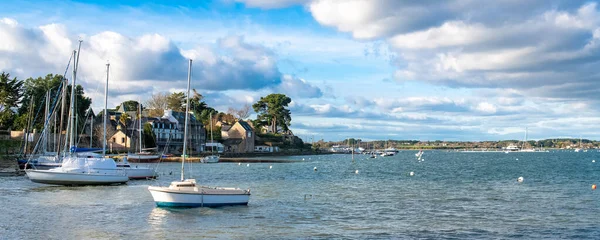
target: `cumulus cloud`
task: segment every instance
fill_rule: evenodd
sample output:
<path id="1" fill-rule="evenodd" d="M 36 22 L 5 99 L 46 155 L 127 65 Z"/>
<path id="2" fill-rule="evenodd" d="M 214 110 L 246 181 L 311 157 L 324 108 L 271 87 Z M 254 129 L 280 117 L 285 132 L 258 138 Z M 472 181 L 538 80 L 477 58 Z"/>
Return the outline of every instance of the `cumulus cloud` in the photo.
<path id="1" fill-rule="evenodd" d="M 350 32 L 356 39 L 384 40 L 397 52 L 395 64 L 398 68 L 394 75 L 398 81 L 423 81 L 438 85 L 474 88 L 507 88 L 516 89 L 525 94 L 543 97 L 572 98 L 599 98 L 600 85 L 595 84 L 599 75 L 593 70 L 598 67 L 600 52 L 600 13 L 597 3 L 580 1 L 530 1 L 525 4 L 519 1 L 495 1 L 484 4 L 478 1 L 457 1 L 431 2 L 427 1 L 359 0 L 340 1 L 330 0 L 314 0 L 308 6 L 314 18 L 323 25 L 333 27 L 342 32 Z"/>
<path id="2" fill-rule="evenodd" d="M 275 91 L 283 93 L 291 97 L 312 98 L 318 98 L 323 96 L 321 89 L 309 83 L 304 79 L 289 75 L 283 75 L 281 79 L 282 81 L 280 85 L 275 88 Z"/>
<path id="3" fill-rule="evenodd" d="M 133 98 L 141 98 L 153 92 L 182 91 L 186 86 L 188 59 L 193 59 L 192 88 L 216 91 L 235 90 L 256 90 L 265 89 L 275 91 L 283 91 L 295 97 L 322 97 L 321 90 L 302 79 L 282 74 L 277 66 L 277 57 L 272 51 L 262 45 L 246 42 L 242 36 L 230 36 L 217 39 L 215 46 L 197 46 L 191 49 L 182 49 L 168 38 L 159 34 L 147 34 L 136 37 L 127 36 L 117 32 L 105 31 L 88 36 L 84 35 L 79 37 L 83 40 L 80 56 L 80 70 L 78 74 L 78 83 L 84 85 L 91 96 L 95 98 L 99 97 L 101 91 L 94 92 L 106 79 L 106 63 L 110 61 L 110 90 L 112 104 Z M 51 73 L 63 73 L 71 53 L 78 43 L 74 35 L 68 32 L 65 26 L 58 24 L 51 24 L 32 29 L 20 25 L 16 20 L 5 18 L 0 20 L 0 35 L 4 36 L 0 44 L 0 71 L 7 71 L 20 78 L 35 77 Z"/>

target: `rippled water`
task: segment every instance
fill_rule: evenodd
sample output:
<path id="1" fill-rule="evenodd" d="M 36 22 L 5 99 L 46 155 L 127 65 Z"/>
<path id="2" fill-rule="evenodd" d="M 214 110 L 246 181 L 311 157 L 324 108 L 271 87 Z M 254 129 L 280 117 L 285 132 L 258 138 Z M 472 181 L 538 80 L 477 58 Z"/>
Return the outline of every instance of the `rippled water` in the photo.
<path id="1" fill-rule="evenodd" d="M 25 176 L 0 178 L 0 238 L 86 239 L 93 238 L 128 239 L 252 238 L 256 239 L 307 238 L 384 238 L 467 238 L 471 239 L 492 238 L 567 238 L 600 239 L 600 192 L 591 190 L 592 184 L 600 184 L 600 152 L 579 153 L 567 152 L 537 153 L 463 153 L 439 151 L 429 151 L 424 154 L 425 161 L 417 162 L 413 151 L 404 151 L 394 157 L 370 159 L 358 155 L 353 163 L 349 155 L 301 156 L 288 158 L 303 161 L 291 163 L 259 163 L 250 165 L 233 163 L 205 164 L 192 164 L 192 174 L 201 184 L 214 186 L 251 188 L 253 194 L 247 207 L 237 207 L 182 209 L 165 209 L 156 207 L 147 189 L 148 185 L 166 185 L 179 178 L 180 165 L 175 163 L 161 163 L 157 170 L 163 174 L 158 181 L 133 181 L 121 186 L 79 187 L 58 187 L 32 183 Z M 515 180 L 522 175 L 526 181 L 519 183 Z M 412 171 L 416 174 L 412 177 L 407 174 Z"/>

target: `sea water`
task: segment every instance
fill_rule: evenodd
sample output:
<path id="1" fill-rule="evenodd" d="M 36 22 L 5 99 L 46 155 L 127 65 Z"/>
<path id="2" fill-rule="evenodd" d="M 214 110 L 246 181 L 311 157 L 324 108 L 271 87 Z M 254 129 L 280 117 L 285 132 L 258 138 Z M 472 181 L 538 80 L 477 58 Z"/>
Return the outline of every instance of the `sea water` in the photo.
<path id="1" fill-rule="evenodd" d="M 416 151 L 403 151 L 392 157 L 369 159 L 367 155 L 335 155 L 278 157 L 296 161 L 289 163 L 250 163 L 186 164 L 186 173 L 203 185 L 229 187 L 250 188 L 252 193 L 248 206 L 213 208 L 173 209 L 156 207 L 147 189 L 149 185 L 166 185 L 180 178 L 181 163 L 162 163 L 156 166 L 160 176 L 158 180 L 130 181 L 127 185 L 115 186 L 64 187 L 31 183 L 26 176 L 0 178 L 0 239 L 193 239 L 206 238 L 229 239 L 262 239 L 335 238 L 354 239 L 425 238 L 438 239 L 449 238 L 470 239 L 499 238 L 503 239 L 566 238 L 600 239 L 600 190 L 592 190 L 591 185 L 600 183 L 600 163 L 591 162 L 600 158 L 600 153 L 593 151 L 579 153 L 559 151 L 544 153 L 468 153 L 441 151 L 426 151 L 421 162 L 415 156 Z M 516 182 L 519 177 L 525 178 L 522 183 Z"/>

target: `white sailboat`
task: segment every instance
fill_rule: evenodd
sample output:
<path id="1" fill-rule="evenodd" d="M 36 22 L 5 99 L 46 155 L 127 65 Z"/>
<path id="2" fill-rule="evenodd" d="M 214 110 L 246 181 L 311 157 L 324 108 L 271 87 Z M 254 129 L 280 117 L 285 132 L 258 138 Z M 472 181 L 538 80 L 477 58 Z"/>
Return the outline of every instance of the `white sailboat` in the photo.
<path id="1" fill-rule="evenodd" d="M 211 146 L 211 155 L 205 157 L 201 159 L 201 162 L 204 163 L 218 163 L 220 158 L 220 156 L 213 153 L 213 146 Z M 211 143 L 213 143 L 213 137 L 212 118 L 212 114 L 211 112 L 209 119 L 210 117 L 210 123 L 211 139 Z"/>
<path id="2" fill-rule="evenodd" d="M 138 128 L 139 152 L 137 153 L 128 153 L 127 159 L 133 162 L 152 162 L 156 161 L 160 159 L 160 156 L 158 155 L 153 154 L 149 152 L 144 152 L 142 148 L 142 133 L 143 129 L 142 124 L 142 119 L 141 102 L 138 101 L 138 110 L 139 114 L 137 118 L 138 118 Z"/>
<path id="3" fill-rule="evenodd" d="M 76 129 L 75 126 L 76 121 L 75 104 L 75 88 L 78 59 L 77 51 L 73 51 L 73 57 L 74 65 L 71 90 L 70 113 L 70 118 L 67 126 L 68 131 L 70 151 L 64 155 L 61 167 L 45 170 L 30 169 L 25 172 L 31 181 L 39 183 L 59 185 L 97 185 L 120 184 L 128 182 L 128 178 L 125 172 L 117 168 L 115 161 L 110 158 L 105 158 L 106 144 L 106 113 L 104 115 L 104 132 L 103 155 L 87 152 L 78 152 L 75 142 Z M 105 91 L 105 113 L 107 108 L 106 105 L 108 81 L 108 74 L 107 75 L 107 83 Z M 109 68 L 109 64 L 107 64 L 107 74 Z M 48 126 L 44 126 L 46 131 Z"/>
<path id="4" fill-rule="evenodd" d="M 211 187 L 198 185 L 194 179 L 185 179 L 184 170 L 187 149 L 187 135 L 189 112 L 189 97 L 191 77 L 191 73 L 192 59 L 189 60 L 188 74 L 187 99 L 184 132 L 184 141 L 181 170 L 181 177 L 180 181 L 175 181 L 171 183 L 169 187 L 161 187 L 149 186 L 148 188 L 157 206 L 162 207 L 214 207 L 236 205 L 248 205 L 250 194 L 250 189 L 245 190 L 237 188 L 229 188 Z"/>
<path id="5" fill-rule="evenodd" d="M 128 154 L 128 156 L 123 158 L 122 162 L 117 163 L 117 167 L 125 171 L 130 179 L 145 179 L 156 178 L 157 174 L 154 169 L 148 167 L 136 165 L 133 166 L 129 164 L 128 160 L 132 157 L 137 157 L 138 162 L 140 159 L 138 155 L 134 155 Z M 140 153 L 142 148 L 141 134 L 142 130 L 141 123 L 141 103 L 138 102 L 138 108 L 139 112 L 138 119 L 139 125 L 140 125 L 138 134 Z M 157 160 L 159 156 L 155 156 Z"/>

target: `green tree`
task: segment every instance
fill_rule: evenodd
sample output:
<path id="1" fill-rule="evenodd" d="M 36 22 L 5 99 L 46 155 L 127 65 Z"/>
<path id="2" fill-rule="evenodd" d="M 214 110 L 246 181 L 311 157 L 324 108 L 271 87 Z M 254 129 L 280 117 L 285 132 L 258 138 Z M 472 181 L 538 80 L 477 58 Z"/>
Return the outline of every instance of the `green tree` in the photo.
<path id="1" fill-rule="evenodd" d="M 19 103 L 21 98 L 23 94 L 22 89 L 23 82 L 18 80 L 15 76 L 11 81 L 9 73 L 2 72 L 0 75 L 0 129 L 5 129 L 9 128 L 12 124 L 15 116 L 15 113 L 12 108 L 16 108 Z"/>
<path id="2" fill-rule="evenodd" d="M 131 117 L 126 113 L 122 113 L 119 119 L 119 121 L 122 125 L 126 127 L 128 122 Z M 128 130 L 124 129 L 122 130 L 126 131 Z"/>
<path id="3" fill-rule="evenodd" d="M 255 112 L 258 114 L 257 118 L 259 126 L 264 126 L 268 125 L 272 132 L 277 133 L 280 126 L 283 131 L 288 131 L 291 123 L 291 115 L 290 110 L 285 108 L 292 102 L 290 98 L 283 94 L 271 94 L 262 98 L 256 103 L 252 106 Z"/>
<path id="4" fill-rule="evenodd" d="M 186 95 L 182 92 L 176 92 L 178 93 L 173 93 L 167 97 L 167 108 L 172 110 L 175 111 L 185 111 Z"/>
<path id="5" fill-rule="evenodd" d="M 217 114 L 219 112 L 214 109 L 215 108 L 210 107 L 203 101 L 204 97 L 194 89 L 193 88 L 193 93 L 190 99 L 190 110 L 194 115 L 194 117 L 205 124 L 205 125 L 209 123 L 210 114 L 212 113 L 213 116 Z"/>
<path id="6" fill-rule="evenodd" d="M 124 111 L 138 111 L 138 108 L 139 102 L 132 100 L 127 100 L 129 101 L 125 101 L 120 105 L 116 107 L 118 107 L 117 110 L 120 110 L 118 109 L 122 104 L 125 108 Z M 143 109 L 143 106 L 142 107 Z"/>
<path id="7" fill-rule="evenodd" d="M 153 131 L 152 130 L 152 125 L 151 123 L 148 123 L 144 124 L 142 135 L 143 143 L 146 148 L 151 148 L 156 146 L 156 142 L 155 141 L 156 137 Z"/>

